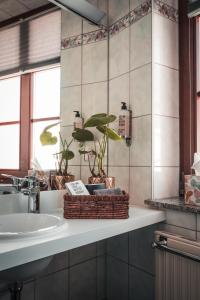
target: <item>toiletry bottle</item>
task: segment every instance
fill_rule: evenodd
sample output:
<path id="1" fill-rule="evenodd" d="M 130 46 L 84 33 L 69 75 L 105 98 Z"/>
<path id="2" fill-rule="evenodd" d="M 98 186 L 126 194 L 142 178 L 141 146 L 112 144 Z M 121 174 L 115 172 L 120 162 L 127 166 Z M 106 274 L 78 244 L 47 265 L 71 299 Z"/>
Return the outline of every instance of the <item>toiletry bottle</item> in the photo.
<path id="1" fill-rule="evenodd" d="M 130 112 L 127 107 L 126 102 L 121 102 L 122 104 L 120 113 L 119 118 L 119 123 L 118 134 L 123 138 L 127 140 L 131 138 L 130 133 L 131 130 L 130 125 L 130 118 L 131 120 Z"/>
<path id="2" fill-rule="evenodd" d="M 74 125 L 74 129 L 82 129 L 83 127 L 83 118 L 81 116 L 79 111 L 73 111 L 77 114 L 75 114 Z"/>

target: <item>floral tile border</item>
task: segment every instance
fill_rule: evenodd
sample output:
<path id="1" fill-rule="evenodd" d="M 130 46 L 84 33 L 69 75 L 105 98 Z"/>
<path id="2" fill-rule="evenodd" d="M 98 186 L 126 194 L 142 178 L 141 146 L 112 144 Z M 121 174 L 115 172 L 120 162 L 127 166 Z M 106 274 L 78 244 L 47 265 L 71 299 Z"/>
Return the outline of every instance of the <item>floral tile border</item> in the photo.
<path id="1" fill-rule="evenodd" d="M 105 28 L 101 28 L 101 29 L 94 31 L 67 38 L 62 39 L 61 44 L 61 48 L 62 50 L 71 48 L 75 47 L 92 43 L 104 40 L 108 37 L 108 30 Z"/>
<path id="2" fill-rule="evenodd" d="M 152 1 L 150 0 L 148 0 L 137 7 L 131 11 L 126 15 L 111 25 L 109 29 L 109 33 L 110 37 L 111 37 L 123 30 L 127 28 L 134 23 L 148 14 L 152 11 Z"/>
<path id="3" fill-rule="evenodd" d="M 164 2 L 160 0 L 154 0 L 154 10 L 164 17 L 165 17 L 171 20 L 171 21 L 178 22 L 178 9 L 171 6 Z"/>
<path id="4" fill-rule="evenodd" d="M 131 25 L 136 22 L 140 19 L 144 17 L 150 13 L 151 13 L 152 9 L 152 1 L 150 0 L 148 1 L 147 1 L 143 3 L 130 12 L 130 25 Z"/>
<path id="5" fill-rule="evenodd" d="M 96 42 L 104 40 L 108 38 L 108 33 L 110 37 L 111 37 L 125 29 L 147 15 L 152 12 L 152 1 L 154 4 L 154 8 L 153 6 L 154 11 L 158 13 L 164 17 L 169 19 L 175 22 L 178 22 L 178 9 L 171 6 L 160 0 L 147 0 L 120 19 L 118 20 L 109 27 L 109 30 L 104 27 L 94 31 L 62 39 L 61 44 L 61 49 L 67 49 Z"/>

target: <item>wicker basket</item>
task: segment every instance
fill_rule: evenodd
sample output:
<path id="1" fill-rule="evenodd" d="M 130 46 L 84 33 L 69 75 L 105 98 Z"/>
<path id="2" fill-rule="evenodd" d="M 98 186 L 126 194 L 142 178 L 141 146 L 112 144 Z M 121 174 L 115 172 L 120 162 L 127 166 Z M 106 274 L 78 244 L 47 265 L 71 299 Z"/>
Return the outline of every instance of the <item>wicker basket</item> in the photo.
<path id="1" fill-rule="evenodd" d="M 69 219 L 127 219 L 129 216 L 128 211 L 129 213 L 129 194 L 117 195 L 105 195 L 101 196 L 97 195 L 86 195 L 74 196 L 66 194 L 64 197 L 64 218 Z"/>

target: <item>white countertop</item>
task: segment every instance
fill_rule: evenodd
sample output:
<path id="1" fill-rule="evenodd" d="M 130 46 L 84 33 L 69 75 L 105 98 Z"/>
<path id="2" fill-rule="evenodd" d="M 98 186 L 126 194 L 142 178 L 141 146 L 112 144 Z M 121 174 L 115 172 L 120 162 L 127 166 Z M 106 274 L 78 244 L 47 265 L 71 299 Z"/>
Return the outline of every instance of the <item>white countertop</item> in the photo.
<path id="1" fill-rule="evenodd" d="M 64 220 L 64 225 L 51 234 L 40 236 L 41 237 L 15 239 L 9 240 L 0 240 L 0 271 L 7 269 L 52 255 L 78 247 L 124 233 L 140 228 L 166 220 L 164 211 L 153 210 L 148 208 L 136 207 L 134 206 L 130 208 L 130 215 L 129 219 L 123 220 Z"/>

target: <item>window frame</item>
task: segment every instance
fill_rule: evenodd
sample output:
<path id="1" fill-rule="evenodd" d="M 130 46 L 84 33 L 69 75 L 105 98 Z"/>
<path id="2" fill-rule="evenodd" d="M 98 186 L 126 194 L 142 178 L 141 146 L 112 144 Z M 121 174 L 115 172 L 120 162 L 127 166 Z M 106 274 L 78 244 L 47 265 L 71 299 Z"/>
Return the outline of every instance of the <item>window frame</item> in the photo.
<path id="1" fill-rule="evenodd" d="M 192 173 L 191 167 L 193 163 L 194 154 L 197 150 L 197 55 L 197 27 L 196 18 L 189 19 L 187 15 L 188 4 L 186 0 L 179 0 L 179 64 L 180 68 L 179 77 L 179 87 L 180 95 L 179 93 L 180 115 L 180 172 L 181 176 Z"/>
<path id="2" fill-rule="evenodd" d="M 28 175 L 28 171 L 30 168 L 30 162 L 32 155 L 31 151 L 32 149 L 32 124 L 36 122 L 47 121 L 51 121 L 60 120 L 60 116 L 53 117 L 39 118 L 32 118 L 33 96 L 33 77 L 35 72 L 56 68 L 60 67 L 60 64 L 53 65 L 43 68 L 37 69 L 27 73 L 20 75 L 20 121 L 2 122 L 1 125 L 10 124 L 20 124 L 20 130 L 19 153 L 19 169 L 0 169 L 0 183 L 7 183 L 11 180 L 6 178 L 1 175 L 2 173 L 19 177 L 23 177 Z M 11 77 L 18 76 L 18 74 L 16 74 Z"/>

